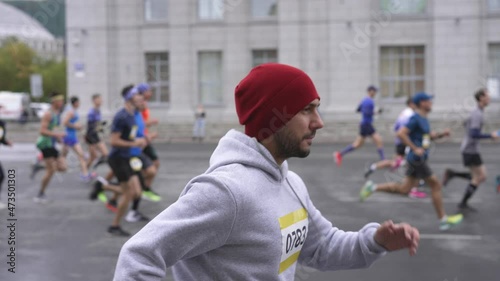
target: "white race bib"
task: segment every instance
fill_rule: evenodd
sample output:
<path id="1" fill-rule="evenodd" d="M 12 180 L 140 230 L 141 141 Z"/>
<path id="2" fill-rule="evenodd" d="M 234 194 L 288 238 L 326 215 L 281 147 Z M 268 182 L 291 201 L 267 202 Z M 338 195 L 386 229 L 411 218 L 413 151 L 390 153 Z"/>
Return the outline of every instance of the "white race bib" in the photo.
<path id="1" fill-rule="evenodd" d="M 423 137 L 422 146 L 424 149 L 428 149 L 430 147 L 431 143 L 430 135 L 429 134 L 425 134 Z"/>
<path id="2" fill-rule="evenodd" d="M 143 164 L 141 160 L 137 157 L 132 157 L 129 162 L 132 169 L 137 172 L 140 171 L 141 171 Z"/>
<path id="3" fill-rule="evenodd" d="M 282 250 L 279 271 L 280 274 L 297 262 L 303 245 L 306 239 L 308 231 L 308 218 L 307 211 L 303 208 L 300 209 L 279 218 L 282 237 Z"/>
<path id="4" fill-rule="evenodd" d="M 129 136 L 130 141 L 131 140 L 134 140 L 136 137 L 138 129 L 137 125 L 134 125 L 131 129 Z"/>

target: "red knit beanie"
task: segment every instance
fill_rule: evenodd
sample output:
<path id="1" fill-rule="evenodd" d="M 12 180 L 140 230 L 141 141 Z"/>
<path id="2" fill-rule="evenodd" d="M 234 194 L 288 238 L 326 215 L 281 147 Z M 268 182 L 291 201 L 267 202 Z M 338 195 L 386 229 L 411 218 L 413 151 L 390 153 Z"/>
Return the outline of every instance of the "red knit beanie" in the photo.
<path id="1" fill-rule="evenodd" d="M 319 96 L 312 81 L 308 75 L 297 68 L 281 64 L 270 63 L 257 66 L 238 84 L 235 90 L 235 97 L 236 109 L 240 124 L 245 126 L 245 133 L 251 137 L 255 137 L 260 141 L 267 138 L 272 135 L 281 128 L 300 111 L 315 99 L 319 99 Z"/>

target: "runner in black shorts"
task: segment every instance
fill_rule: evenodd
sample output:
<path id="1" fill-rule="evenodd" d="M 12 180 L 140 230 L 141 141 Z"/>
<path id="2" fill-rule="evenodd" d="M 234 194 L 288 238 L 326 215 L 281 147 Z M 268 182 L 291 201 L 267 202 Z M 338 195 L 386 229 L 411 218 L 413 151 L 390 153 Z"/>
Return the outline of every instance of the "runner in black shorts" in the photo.
<path id="1" fill-rule="evenodd" d="M 141 193 L 139 180 L 132 168 L 133 162 L 130 156 L 130 148 L 135 147 L 145 147 L 147 143 L 144 138 L 136 138 L 137 130 L 137 125 L 135 121 L 134 114 L 138 104 L 142 98 L 135 87 L 131 86 L 127 86 L 122 91 L 122 95 L 125 100 L 125 106 L 114 116 L 111 131 L 111 144 L 112 148 L 108 158 L 108 162 L 114 174 L 117 178 L 123 190 L 123 193 L 120 200 L 115 217 L 112 224 L 108 229 L 108 233 L 118 236 L 128 236 L 131 235 L 120 228 L 120 222 L 126 211 L 131 200 L 141 197 Z"/>
<path id="2" fill-rule="evenodd" d="M 427 164 L 431 140 L 449 136 L 450 131 L 446 130 L 440 133 L 432 132 L 427 117 L 432 108 L 432 97 L 425 93 L 418 93 L 413 96 L 413 101 L 416 107 L 415 112 L 406 125 L 402 126 L 399 130 L 397 136 L 411 149 L 407 156 L 407 169 L 406 176 L 402 183 L 395 182 L 380 184 L 375 184 L 370 181 L 366 182 L 360 192 L 360 200 L 363 201 L 367 198 L 374 192 L 383 192 L 396 193 L 408 195 L 412 187 L 417 186 L 421 178 L 430 186 L 432 193 L 432 201 L 439 220 L 439 230 L 446 230 L 455 225 L 459 224 L 464 217 L 460 214 L 451 216 L 447 216 L 443 206 L 440 182 Z"/>
<path id="3" fill-rule="evenodd" d="M 470 172 L 458 172 L 450 169 L 446 169 L 443 181 L 443 185 L 447 184 L 451 178 L 456 177 L 464 178 L 470 181 L 467 187 L 462 200 L 458 206 L 461 209 L 465 209 L 474 210 L 468 205 L 468 201 L 473 195 L 481 183 L 486 180 L 486 170 L 479 152 L 479 141 L 482 139 L 498 139 L 497 133 L 485 134 L 481 132 L 484 121 L 484 109 L 489 105 L 490 99 L 489 95 L 486 89 L 481 89 L 476 92 L 474 96 L 478 106 L 471 113 L 468 119 L 464 122 L 465 132 L 465 136 L 462 143 L 461 148 L 463 163 L 465 167 L 469 168 Z"/>
<path id="4" fill-rule="evenodd" d="M 92 168 L 92 164 L 98 156 L 98 151 L 101 155 L 97 162 L 94 166 L 94 169 L 99 165 L 107 162 L 108 151 L 106 146 L 104 142 L 100 139 L 99 133 L 102 133 L 103 129 L 103 126 L 105 126 L 106 122 L 102 120 L 100 109 L 102 103 L 102 99 L 100 94 L 93 94 L 92 99 L 93 107 L 89 111 L 87 117 L 87 131 L 85 135 L 85 140 L 89 147 L 89 152 L 90 156 L 88 160 L 87 165 L 88 169 Z"/>
<path id="5" fill-rule="evenodd" d="M 54 132 L 54 129 L 60 126 L 60 114 L 64 104 L 64 96 L 54 92 L 51 95 L 51 107 L 43 116 L 41 120 L 40 136 L 37 140 L 37 148 L 42 152 L 45 165 L 45 176 L 42 178 L 40 190 L 38 194 L 33 200 L 37 203 L 47 203 L 48 201 L 45 194 L 46 189 L 54 173 L 57 171 L 61 172 L 66 171 L 66 165 L 65 158 L 61 156 L 55 146 L 57 142 L 62 142 L 65 135 L 63 132 Z"/>
<path id="6" fill-rule="evenodd" d="M 383 145 L 382 137 L 378 134 L 373 126 L 373 117 L 376 113 L 375 108 L 374 98 L 378 90 L 375 86 L 369 86 L 367 90 L 368 96 L 364 98 L 356 110 L 362 114 L 362 120 L 360 124 L 359 135 L 354 142 L 346 147 L 341 151 L 337 151 L 333 153 L 333 157 L 336 164 L 340 167 L 342 163 L 343 157 L 347 154 L 359 148 L 363 145 L 366 138 L 371 137 L 376 144 L 378 153 L 381 160 L 385 160 L 384 150 Z M 380 109 L 378 112 L 379 113 L 383 112 Z"/>

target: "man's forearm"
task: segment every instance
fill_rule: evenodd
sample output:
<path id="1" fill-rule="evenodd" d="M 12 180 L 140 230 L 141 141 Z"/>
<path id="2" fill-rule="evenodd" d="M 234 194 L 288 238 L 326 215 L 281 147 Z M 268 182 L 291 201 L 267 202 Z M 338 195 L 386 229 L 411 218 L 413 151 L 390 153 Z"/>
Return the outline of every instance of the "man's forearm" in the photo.
<path id="1" fill-rule="evenodd" d="M 398 136 L 401 140 L 406 146 L 410 147 L 411 150 L 416 150 L 417 148 L 417 146 L 412 142 L 408 136 L 409 135 L 403 134 L 398 134 Z"/>
<path id="2" fill-rule="evenodd" d="M 131 148 L 135 146 L 133 141 L 128 141 L 120 139 L 112 139 L 110 142 L 111 145 L 115 147 L 124 148 Z"/>
<path id="3" fill-rule="evenodd" d="M 489 139 L 493 138 L 492 134 L 487 134 L 481 133 L 480 129 L 471 129 L 469 132 L 469 136 L 474 139 Z"/>

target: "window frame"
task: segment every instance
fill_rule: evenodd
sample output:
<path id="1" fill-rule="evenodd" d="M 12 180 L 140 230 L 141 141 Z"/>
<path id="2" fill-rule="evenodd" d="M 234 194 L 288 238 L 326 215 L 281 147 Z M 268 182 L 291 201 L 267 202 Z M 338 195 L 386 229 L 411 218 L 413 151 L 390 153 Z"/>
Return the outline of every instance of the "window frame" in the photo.
<path id="1" fill-rule="evenodd" d="M 145 80 L 150 86 L 156 90 L 156 92 L 153 92 L 153 95 L 151 99 L 148 103 L 148 105 L 159 106 L 166 106 L 170 105 L 171 101 L 170 61 L 170 53 L 167 51 L 152 51 L 144 53 L 145 65 Z M 166 60 L 162 60 L 157 57 L 152 61 L 155 69 L 155 77 L 156 81 L 150 81 L 148 71 L 151 64 L 151 61 L 148 60 L 148 55 L 153 55 L 158 56 L 162 54 L 166 54 Z M 161 81 L 161 70 L 162 64 L 167 65 L 167 70 L 168 76 L 166 81 Z M 167 88 L 168 100 L 163 102 L 161 99 L 162 94 L 161 90 L 162 86 Z"/>
<path id="2" fill-rule="evenodd" d="M 215 23 L 224 22 L 225 20 L 225 7 L 224 0 L 197 0 L 197 10 L 196 17 L 198 22 L 203 23 Z M 201 15 L 201 1 L 220 1 L 222 9 L 221 14 L 221 18 L 202 18 Z"/>
<path id="3" fill-rule="evenodd" d="M 198 104 L 202 104 L 205 108 L 219 108 L 224 107 L 225 103 L 224 90 L 224 55 L 222 50 L 198 50 L 197 53 L 197 98 Z M 219 54 L 220 64 L 220 82 L 219 80 L 220 86 L 220 101 L 214 102 L 210 102 L 208 103 L 203 100 L 202 85 L 207 82 L 202 81 L 201 72 L 201 68 L 202 54 Z"/>
<path id="4" fill-rule="evenodd" d="M 270 1 L 274 1 L 276 6 L 276 14 L 274 15 L 261 16 L 257 17 L 253 14 L 254 10 L 254 4 L 256 0 L 251 0 L 249 4 L 250 4 L 249 10 L 250 16 L 251 21 L 257 21 L 255 22 L 266 21 L 277 21 L 279 13 L 279 1 L 277 0 L 272 0 Z"/>
<path id="5" fill-rule="evenodd" d="M 149 1 L 155 1 L 153 0 L 144 0 L 143 3 L 142 8 L 143 6 L 143 20 L 144 24 L 151 24 L 151 25 L 164 23 L 168 22 L 169 16 L 169 0 L 162 0 L 165 1 L 166 9 L 166 14 L 165 18 L 161 19 L 148 19 L 147 14 L 146 16 L 147 10 L 146 5 L 147 5 Z"/>
<path id="6" fill-rule="evenodd" d="M 396 102 L 394 103 L 399 103 L 409 97 L 405 95 L 399 97 L 395 97 L 395 92 L 392 88 L 395 83 L 407 81 L 410 82 L 410 87 L 412 87 L 409 94 L 411 96 L 417 91 L 416 84 L 419 81 L 423 81 L 424 88 L 422 91 L 428 86 L 428 83 L 426 75 L 427 71 L 426 45 L 423 44 L 419 45 L 383 45 L 379 46 L 379 62 L 378 67 L 379 87 L 382 91 L 384 81 L 389 83 L 389 92 L 387 96 L 382 96 L 382 93 L 379 94 L 379 99 L 387 103 Z M 385 56 L 382 52 L 384 48 L 422 48 L 422 54 L 416 54 L 414 50 L 410 55 L 410 75 L 384 76 L 382 72 L 383 61 Z M 416 65 L 415 63 L 417 59 L 423 59 L 423 74 L 421 75 L 416 74 Z M 406 54 L 402 56 L 398 54 L 390 53 L 389 56 L 389 61 L 395 60 L 400 61 L 403 59 L 408 59 Z M 392 68 L 393 63 L 389 63 L 390 68 Z M 394 71 L 389 70 L 389 74 Z M 390 57 L 396 55 L 396 57 Z"/>
<path id="7" fill-rule="evenodd" d="M 251 49 L 251 68 L 253 68 L 261 64 L 266 63 L 272 63 L 274 62 L 279 63 L 279 51 L 277 48 L 271 49 L 273 48 L 259 48 L 257 49 Z M 253 63 L 255 62 L 255 56 L 256 52 L 262 52 L 265 54 L 271 52 L 275 52 L 276 56 L 276 60 L 274 61 L 268 60 L 264 62 L 257 64 Z M 266 58 L 262 59 L 263 60 Z"/>
<path id="8" fill-rule="evenodd" d="M 423 19 L 428 18 L 430 15 L 430 11 L 432 11 L 432 1 L 425 0 L 421 0 L 421 1 L 425 1 L 425 8 L 423 12 L 421 13 L 392 13 L 389 11 L 383 9 L 383 1 L 391 1 L 389 0 L 378 0 L 380 1 L 375 1 L 373 2 L 376 6 L 375 10 L 381 13 L 390 13 L 391 17 L 391 20 L 406 20 Z"/>
<path id="9" fill-rule="evenodd" d="M 484 4 L 485 6 L 486 14 L 489 15 L 496 16 L 500 16 L 500 4 L 500 0 L 496 0 L 498 2 L 498 8 L 496 9 L 491 9 L 490 6 L 490 1 L 493 1 L 491 0 L 485 0 Z"/>
<path id="10" fill-rule="evenodd" d="M 494 78 L 500 83 L 500 42 L 489 42 L 487 48 L 488 52 L 487 59 L 488 66 L 487 83 L 486 87 L 488 87 L 488 80 Z M 495 72 L 492 63 L 495 59 L 497 61 L 498 67 L 497 72 Z M 491 96 L 491 100 L 496 102 L 500 102 L 500 93 L 499 96 L 495 97 Z M 496 49 L 493 53 L 492 50 L 493 48 L 497 48 Z"/>

